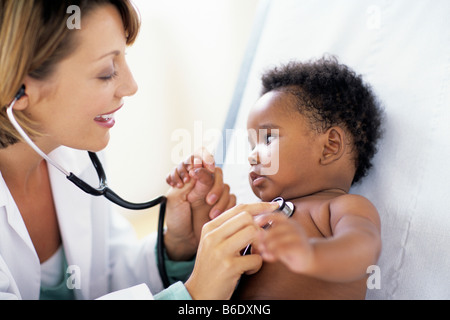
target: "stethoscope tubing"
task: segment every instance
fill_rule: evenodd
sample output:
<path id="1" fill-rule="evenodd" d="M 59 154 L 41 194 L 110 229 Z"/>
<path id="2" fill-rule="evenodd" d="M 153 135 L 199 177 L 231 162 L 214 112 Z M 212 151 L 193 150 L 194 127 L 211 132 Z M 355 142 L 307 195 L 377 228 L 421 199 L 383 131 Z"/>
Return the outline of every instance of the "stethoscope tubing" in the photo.
<path id="1" fill-rule="evenodd" d="M 147 202 L 141 203 L 133 203 L 125 200 L 119 196 L 107 186 L 107 181 L 105 172 L 97 155 L 93 152 L 89 152 L 89 156 L 97 173 L 99 180 L 99 188 L 94 188 L 71 172 L 68 171 L 44 153 L 29 137 L 18 123 L 13 114 L 13 108 L 15 104 L 25 93 L 25 88 L 23 85 L 7 109 L 7 115 L 10 121 L 20 135 L 28 145 L 50 164 L 66 176 L 66 178 L 83 191 L 94 196 L 103 196 L 110 201 L 124 208 L 132 210 L 141 210 L 150 208 L 160 204 L 157 237 L 157 250 L 158 262 L 157 264 L 159 273 L 165 289 L 170 285 L 165 266 L 164 248 L 164 229 L 165 211 L 167 199 L 165 196 L 161 196 Z"/>
<path id="2" fill-rule="evenodd" d="M 7 109 L 8 118 L 27 144 L 32 148 L 49 163 L 63 173 L 67 178 L 70 181 L 83 191 L 93 196 L 103 196 L 110 201 L 124 208 L 132 210 L 141 210 L 150 208 L 159 204 L 160 206 L 157 233 L 157 246 L 158 270 L 165 289 L 170 285 L 165 266 L 164 245 L 164 228 L 165 212 L 167 199 L 165 196 L 161 196 L 147 202 L 141 203 L 133 203 L 125 200 L 119 196 L 112 190 L 108 187 L 106 175 L 100 160 L 94 152 L 88 152 L 89 156 L 98 176 L 99 182 L 99 188 L 94 188 L 71 172 L 69 172 L 56 162 L 49 157 L 31 140 L 18 123 L 15 118 L 13 112 L 13 107 L 17 101 L 25 94 L 25 89 L 23 85 Z M 295 207 L 291 202 L 287 202 L 282 198 L 277 198 L 271 201 L 280 203 L 278 211 L 289 217 L 294 213 Z M 244 250 L 243 255 L 249 254 L 250 249 L 250 244 Z M 265 228 L 271 227 L 269 223 Z"/>

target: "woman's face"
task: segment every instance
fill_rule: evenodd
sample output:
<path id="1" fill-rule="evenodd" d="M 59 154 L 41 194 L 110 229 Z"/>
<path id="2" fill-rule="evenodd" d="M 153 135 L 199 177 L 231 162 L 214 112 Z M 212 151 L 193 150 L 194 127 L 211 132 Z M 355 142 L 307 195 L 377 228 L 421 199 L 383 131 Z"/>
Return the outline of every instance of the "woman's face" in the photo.
<path id="1" fill-rule="evenodd" d="M 250 169 L 249 180 L 253 192 L 263 201 L 270 201 L 279 196 L 291 199 L 313 192 L 312 186 L 317 173 L 321 150 L 316 138 L 317 134 L 312 129 L 305 117 L 295 110 L 294 101 L 290 93 L 278 91 L 271 91 L 262 96 L 256 103 L 249 114 L 247 125 L 250 145 L 252 150 L 249 156 Z"/>
<path id="2" fill-rule="evenodd" d="M 114 115 L 123 105 L 123 98 L 134 94 L 137 90 L 137 86 L 125 60 L 126 38 L 122 20 L 119 13 L 113 5 L 104 5 L 93 11 L 81 21 L 81 29 L 75 31 L 76 42 L 75 51 L 58 64 L 52 76 L 46 80 L 36 80 L 29 77 L 25 81 L 29 103 L 25 111 L 31 119 L 39 124 L 39 129 L 45 135 L 35 140 L 43 149 L 48 152 L 61 145 L 83 150 L 98 151 L 106 147 L 109 141 L 109 130 L 115 125 Z"/>

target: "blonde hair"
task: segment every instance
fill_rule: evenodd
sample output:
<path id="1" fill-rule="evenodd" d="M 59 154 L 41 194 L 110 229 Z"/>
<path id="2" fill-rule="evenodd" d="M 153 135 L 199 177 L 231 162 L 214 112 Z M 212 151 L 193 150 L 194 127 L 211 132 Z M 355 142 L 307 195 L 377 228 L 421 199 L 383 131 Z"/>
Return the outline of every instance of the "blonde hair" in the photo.
<path id="1" fill-rule="evenodd" d="M 20 136 L 10 122 L 6 114 L 6 109 L 22 85 L 24 80 L 27 75 L 35 79 L 44 80 L 50 76 L 59 62 L 70 54 L 75 45 L 74 33 L 67 26 L 68 13 L 67 8 L 72 5 L 77 5 L 84 17 L 93 9 L 101 5 L 110 4 L 114 5 L 121 15 L 127 36 L 127 45 L 133 44 L 138 34 L 140 26 L 140 21 L 137 11 L 129 0 L 64 0 L 60 1 L 42 0 L 0 0 L 0 148 L 5 148 L 10 145 L 22 140 Z M 14 111 L 17 121 L 30 136 L 39 136 L 36 126 L 22 111 Z"/>

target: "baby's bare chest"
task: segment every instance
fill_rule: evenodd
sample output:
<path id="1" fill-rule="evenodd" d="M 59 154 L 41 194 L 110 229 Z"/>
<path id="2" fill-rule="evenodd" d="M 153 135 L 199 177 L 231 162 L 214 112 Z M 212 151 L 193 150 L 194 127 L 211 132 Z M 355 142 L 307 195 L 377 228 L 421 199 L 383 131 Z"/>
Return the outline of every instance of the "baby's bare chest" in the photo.
<path id="1" fill-rule="evenodd" d="M 249 276 L 243 276 L 237 289 L 233 297 L 235 299 L 364 299 L 365 295 L 365 280 L 357 281 L 349 283 L 333 283 L 291 272 L 283 263 L 277 262 L 272 263 L 264 263 L 260 271 L 253 275 Z M 304 231 L 309 238 L 326 238 L 332 236 L 332 230 L 330 220 L 330 206 L 328 202 L 320 202 L 316 201 L 308 202 L 302 202 L 294 203 L 295 207 L 295 211 L 291 218 L 301 225 Z"/>
<path id="2" fill-rule="evenodd" d="M 307 202 L 305 203 L 294 203 L 295 209 L 294 214 L 290 217 L 292 219 L 302 226 L 308 237 L 328 237 L 332 236 L 332 231 L 330 221 L 330 217 L 329 202 Z"/>

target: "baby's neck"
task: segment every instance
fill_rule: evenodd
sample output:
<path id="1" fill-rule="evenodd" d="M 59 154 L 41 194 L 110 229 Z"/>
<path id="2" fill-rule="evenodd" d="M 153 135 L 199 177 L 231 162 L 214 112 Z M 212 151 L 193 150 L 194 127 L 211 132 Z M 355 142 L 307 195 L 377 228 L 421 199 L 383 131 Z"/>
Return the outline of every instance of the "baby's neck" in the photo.
<path id="1" fill-rule="evenodd" d="M 338 188 L 333 188 L 335 189 L 326 189 L 311 193 L 310 194 L 298 195 L 284 199 L 287 201 L 292 201 L 309 198 L 332 198 L 343 195 L 348 194 L 348 190 L 346 190 Z"/>

